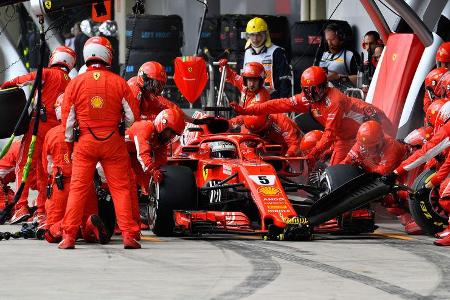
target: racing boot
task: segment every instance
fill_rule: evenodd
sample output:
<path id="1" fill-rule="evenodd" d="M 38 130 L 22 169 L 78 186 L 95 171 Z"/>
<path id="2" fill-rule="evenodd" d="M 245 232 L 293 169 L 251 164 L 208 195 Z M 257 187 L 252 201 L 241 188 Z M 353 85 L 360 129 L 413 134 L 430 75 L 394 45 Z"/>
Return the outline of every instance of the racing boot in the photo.
<path id="1" fill-rule="evenodd" d="M 108 243 L 110 239 L 106 229 L 102 221 L 98 215 L 92 215 L 90 216 L 89 216 L 86 222 L 86 226 L 83 235 L 86 236 L 95 236 L 95 239 L 101 244 L 106 244 Z"/>
<path id="2" fill-rule="evenodd" d="M 61 249 L 74 249 L 75 247 L 76 237 L 70 236 L 72 235 L 64 234 L 63 233 L 63 237 L 62 241 L 58 244 L 58 248 Z"/>
<path id="3" fill-rule="evenodd" d="M 141 247 L 140 243 L 136 240 L 138 240 L 137 236 L 140 234 L 135 235 L 128 233 L 123 233 L 122 235 L 123 239 L 124 249 L 140 249 Z"/>
<path id="4" fill-rule="evenodd" d="M 14 213 L 10 220 L 10 224 L 17 224 L 22 222 L 26 220 L 30 217 L 30 213 L 28 208 L 29 207 L 25 205 L 17 209 Z"/>
<path id="5" fill-rule="evenodd" d="M 57 243 L 61 242 L 62 238 L 61 236 L 55 236 L 49 231 L 51 230 L 46 230 L 45 234 L 44 235 L 45 240 L 49 243 Z"/>
<path id="6" fill-rule="evenodd" d="M 435 234 L 435 237 L 441 239 L 442 239 L 450 235 L 450 226 L 449 226 L 444 230 Z"/>
<path id="7" fill-rule="evenodd" d="M 414 220 L 410 220 L 409 222 L 405 224 L 405 232 L 410 235 L 422 235 L 423 233 L 422 229 L 418 225 Z"/>
<path id="8" fill-rule="evenodd" d="M 450 235 L 445 236 L 444 238 L 440 239 L 434 241 L 434 244 L 438 246 L 450 246 Z"/>

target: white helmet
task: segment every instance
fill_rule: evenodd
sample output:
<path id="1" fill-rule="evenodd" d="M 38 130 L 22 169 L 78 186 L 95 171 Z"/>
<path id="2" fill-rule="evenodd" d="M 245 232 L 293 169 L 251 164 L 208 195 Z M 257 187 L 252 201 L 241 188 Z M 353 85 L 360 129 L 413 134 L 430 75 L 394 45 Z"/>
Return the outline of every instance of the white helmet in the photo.
<path id="1" fill-rule="evenodd" d="M 450 100 L 443 105 L 439 111 L 435 124 L 434 132 L 436 133 L 441 127 L 449 121 L 450 117 Z"/>
<path id="2" fill-rule="evenodd" d="M 211 157 L 216 158 L 237 158 L 236 147 L 233 143 L 226 141 L 216 141 L 218 142 L 214 142 L 210 143 L 211 155 Z"/>
<path id="3" fill-rule="evenodd" d="M 65 67 L 70 71 L 74 66 L 76 62 L 76 55 L 75 51 L 68 47 L 64 46 L 59 46 L 53 50 L 49 61 L 49 66 L 60 65 Z"/>
<path id="4" fill-rule="evenodd" d="M 91 61 L 100 61 L 105 63 L 110 66 L 112 63 L 113 50 L 109 40 L 104 37 L 92 37 L 87 40 L 84 46 L 83 50 L 83 54 L 84 60 L 86 64 Z"/>
<path id="5" fill-rule="evenodd" d="M 78 74 L 79 75 L 80 75 L 86 72 L 87 71 L 87 67 L 88 66 L 84 65 L 79 69 Z"/>

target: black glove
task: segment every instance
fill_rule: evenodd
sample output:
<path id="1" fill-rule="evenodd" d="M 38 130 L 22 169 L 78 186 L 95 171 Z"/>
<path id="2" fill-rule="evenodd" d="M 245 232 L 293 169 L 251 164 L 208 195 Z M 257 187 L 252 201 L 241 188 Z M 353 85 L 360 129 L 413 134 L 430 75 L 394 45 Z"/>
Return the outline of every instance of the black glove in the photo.
<path id="1" fill-rule="evenodd" d="M 387 185 L 394 185 L 398 176 L 398 174 L 394 172 L 392 172 L 388 174 L 381 177 L 381 181 Z"/>
<path id="2" fill-rule="evenodd" d="M 193 119 L 192 124 L 197 125 L 207 125 L 211 123 L 211 118 L 207 117 L 209 118 Z"/>

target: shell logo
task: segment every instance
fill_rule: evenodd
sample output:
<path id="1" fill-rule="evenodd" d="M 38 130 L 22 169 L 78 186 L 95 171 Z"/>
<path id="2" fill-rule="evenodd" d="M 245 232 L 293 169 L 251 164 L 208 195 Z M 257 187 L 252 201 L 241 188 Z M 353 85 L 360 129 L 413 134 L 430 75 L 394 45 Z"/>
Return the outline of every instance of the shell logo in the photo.
<path id="1" fill-rule="evenodd" d="M 266 196 L 274 196 L 280 194 L 280 189 L 276 188 L 277 187 L 268 186 L 265 186 L 258 188 L 258 192 Z"/>
<path id="2" fill-rule="evenodd" d="M 103 99 L 99 96 L 94 96 L 91 100 L 91 104 L 93 108 L 97 108 L 98 109 L 102 108 L 103 104 Z"/>

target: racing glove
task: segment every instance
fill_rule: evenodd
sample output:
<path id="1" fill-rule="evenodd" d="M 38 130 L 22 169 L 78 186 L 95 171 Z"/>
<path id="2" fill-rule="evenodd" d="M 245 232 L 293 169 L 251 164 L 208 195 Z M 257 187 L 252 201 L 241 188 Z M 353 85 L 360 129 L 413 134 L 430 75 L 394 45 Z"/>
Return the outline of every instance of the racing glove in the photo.
<path id="1" fill-rule="evenodd" d="M 396 181 L 397 177 L 398 179 L 398 174 L 396 172 L 392 172 L 390 173 L 385 175 L 381 177 L 381 181 L 387 185 L 393 185 Z"/>
<path id="2" fill-rule="evenodd" d="M 160 184 L 163 180 L 164 179 L 164 175 L 162 171 L 158 169 L 155 169 L 151 171 L 151 175 L 154 181 Z"/>
<path id="3" fill-rule="evenodd" d="M 236 103 L 231 103 L 229 104 L 232 109 L 239 115 L 245 115 L 246 113 L 245 108 Z"/>

